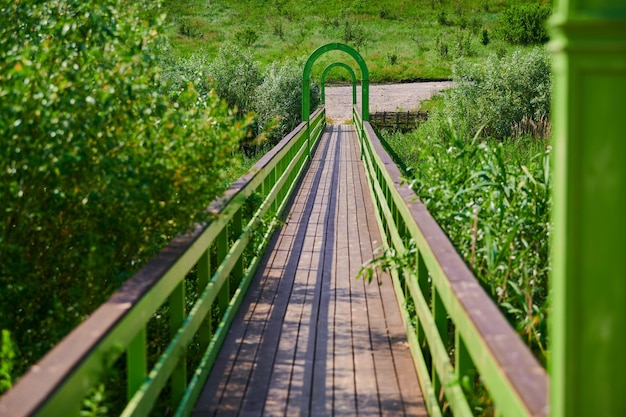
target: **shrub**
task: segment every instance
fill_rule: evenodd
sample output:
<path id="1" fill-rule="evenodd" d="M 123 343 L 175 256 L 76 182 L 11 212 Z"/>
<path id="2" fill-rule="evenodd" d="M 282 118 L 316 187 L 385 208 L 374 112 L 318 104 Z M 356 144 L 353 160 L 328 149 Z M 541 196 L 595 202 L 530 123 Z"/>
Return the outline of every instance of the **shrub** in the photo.
<path id="1" fill-rule="evenodd" d="M 441 9 L 437 16 L 437 20 L 439 24 L 439 25 L 446 26 L 450 25 L 453 23 L 447 19 L 447 15 L 445 11 L 446 10 Z"/>
<path id="2" fill-rule="evenodd" d="M 443 136 L 432 136 L 428 128 L 429 121 L 414 132 L 406 135 L 396 134 L 385 137 L 396 155 L 400 155 L 404 164 L 409 167 L 412 187 L 453 243 L 466 262 L 494 300 L 541 362 L 546 362 L 546 330 L 548 276 L 550 268 L 547 242 L 550 229 L 550 151 L 545 142 L 530 138 L 508 143 L 461 138 L 448 128 Z"/>
<path id="3" fill-rule="evenodd" d="M 343 40 L 345 44 L 351 43 L 354 47 L 358 49 L 366 44 L 368 40 L 368 36 L 364 28 L 360 25 L 349 21 L 345 21 L 344 26 L 343 36 Z"/>
<path id="4" fill-rule="evenodd" d="M 253 93 L 262 81 L 262 76 L 258 62 L 255 61 L 251 53 L 243 51 L 235 45 L 220 48 L 216 57 L 208 66 L 208 70 L 212 81 L 212 85 L 216 90 L 219 96 L 226 100 L 230 106 L 237 106 L 238 112 L 241 114 L 252 110 L 253 104 Z"/>
<path id="5" fill-rule="evenodd" d="M 544 43 L 548 40 L 548 36 L 545 25 L 551 11 L 550 7 L 537 4 L 524 4 L 510 7 L 501 14 L 499 20 L 499 32 L 503 39 L 512 44 L 527 45 Z"/>
<path id="6" fill-rule="evenodd" d="M 0 224 L 0 328 L 10 331 L 17 349 L 13 376 L 19 375 L 119 287 L 120 283 L 152 256 L 162 243 L 206 217 L 204 208 L 221 190 L 224 170 L 232 163 L 232 148 L 245 133 L 246 123 L 237 124 L 226 105 L 211 94 L 201 103 L 192 87 L 183 88 L 173 104 L 161 84 L 154 54 L 163 20 L 148 3 L 105 0 L 96 3 L 52 0 L 45 2 L 7 2 L 0 9 L 3 23 L 0 27 L 0 194 L 2 217 Z"/>
<path id="7" fill-rule="evenodd" d="M 481 127 L 483 135 L 501 138 L 511 136 L 511 129 L 525 118 L 536 121 L 549 117 L 551 81 L 549 55 L 539 47 L 529 52 L 516 51 L 512 54 L 501 59 L 494 55 L 490 56 L 484 63 L 471 63 L 460 61 L 453 65 L 453 78 L 456 86 L 448 93 L 445 117 L 453 120 L 455 130 L 466 136 L 473 136 Z"/>
<path id="8" fill-rule="evenodd" d="M 481 43 L 486 46 L 487 45 L 488 45 L 490 41 L 488 31 L 487 29 L 483 29 L 481 39 Z"/>
<path id="9" fill-rule="evenodd" d="M 393 66 L 397 64 L 398 58 L 397 52 L 392 52 L 394 53 L 388 53 L 387 56 L 387 60 L 389 64 L 389 65 Z"/>
<path id="10" fill-rule="evenodd" d="M 187 18 L 178 19 L 177 26 L 178 24 L 178 33 L 182 36 L 193 38 L 200 39 L 204 38 L 204 33 L 194 25 L 194 23 L 191 19 Z"/>
<path id="11" fill-rule="evenodd" d="M 204 54 L 194 54 L 189 57 L 178 57 L 172 50 L 170 43 L 165 38 L 160 40 L 155 46 L 156 52 L 156 60 L 160 70 L 160 90 L 169 96 L 171 100 L 176 101 L 180 95 L 185 93 L 191 83 L 198 94 L 198 100 L 202 102 L 207 100 L 213 85 L 211 81 L 209 67 L 210 63 L 207 59 Z"/>
<path id="12" fill-rule="evenodd" d="M 388 6 L 384 4 L 380 7 L 379 16 L 382 19 L 393 18 L 393 16 L 392 16 Z"/>
<path id="13" fill-rule="evenodd" d="M 258 40 L 258 35 L 256 31 L 250 28 L 245 28 L 235 33 L 235 38 L 237 43 L 243 46 L 248 47 L 252 46 Z"/>
<path id="14" fill-rule="evenodd" d="M 449 47 L 447 42 L 444 38 L 443 40 L 440 35 L 438 35 L 435 40 L 435 49 L 437 52 L 440 58 L 445 59 L 449 58 L 448 57 L 449 51 Z"/>
<path id="15" fill-rule="evenodd" d="M 268 133 L 270 141 L 274 143 L 281 139 L 298 125 L 301 120 L 302 94 L 302 69 L 306 63 L 304 59 L 290 60 L 282 64 L 274 63 L 269 66 L 264 74 L 263 81 L 255 91 L 254 107 L 258 118 L 259 130 L 263 131 L 272 128 Z M 310 90 L 310 108 L 315 109 L 320 103 L 320 86 L 312 82 Z"/>
<path id="16" fill-rule="evenodd" d="M 459 58 L 474 56 L 474 52 L 472 47 L 470 34 L 464 30 L 459 30 L 456 35 L 455 44 L 455 56 Z"/>
<path id="17" fill-rule="evenodd" d="M 285 34 L 282 20 L 279 20 L 273 23 L 273 34 L 278 37 L 281 41 L 285 41 Z"/>

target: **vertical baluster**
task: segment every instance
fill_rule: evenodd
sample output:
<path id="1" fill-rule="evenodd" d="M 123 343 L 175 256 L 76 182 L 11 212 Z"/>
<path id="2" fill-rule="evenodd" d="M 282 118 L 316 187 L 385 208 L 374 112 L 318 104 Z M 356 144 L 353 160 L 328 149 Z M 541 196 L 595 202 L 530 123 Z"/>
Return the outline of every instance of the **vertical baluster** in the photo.
<path id="1" fill-rule="evenodd" d="M 461 384 L 462 387 L 467 396 L 472 396 L 474 389 L 475 368 L 465 343 L 457 328 L 455 332 L 455 370 L 457 378 Z"/>
<path id="2" fill-rule="evenodd" d="M 127 362 L 127 398 L 130 400 L 146 379 L 147 374 L 146 335 L 146 331 L 145 327 L 139 331 L 131 341 L 128 346 L 126 354 Z"/>
<path id="3" fill-rule="evenodd" d="M 199 260 L 197 266 L 197 291 L 198 295 L 202 294 L 206 288 L 210 279 L 210 272 L 211 268 L 210 259 L 210 248 L 208 248 L 202 255 Z M 207 315 L 198 331 L 198 341 L 200 345 L 200 350 L 204 351 L 209 344 L 212 332 L 212 306 L 208 311 Z"/>
<path id="4" fill-rule="evenodd" d="M 239 239 L 242 232 L 242 214 L 243 208 L 240 208 L 237 212 L 233 217 L 231 230 L 232 236 L 232 241 Z M 243 276 L 244 272 L 244 254 L 242 253 L 236 263 L 231 273 L 234 283 L 238 286 Z"/>
<path id="5" fill-rule="evenodd" d="M 420 290 L 427 304 L 431 303 L 430 302 L 430 289 L 428 279 L 428 271 L 424 261 L 423 255 L 418 250 L 417 255 L 417 279 Z M 422 349 L 426 344 L 426 340 L 424 330 L 422 323 L 418 319 L 417 332 L 418 341 Z M 428 356 L 427 361 L 429 356 L 429 354 L 424 356 Z"/>
<path id="6" fill-rule="evenodd" d="M 271 172 L 268 176 L 269 184 L 269 188 L 271 189 L 275 186 L 276 182 L 276 167 L 272 168 Z M 278 210 L 278 196 L 276 196 L 273 200 L 271 205 L 271 209 L 275 214 Z"/>
<path id="7" fill-rule="evenodd" d="M 440 337 L 444 347 L 447 349 L 448 343 L 448 326 L 447 313 L 439 294 L 433 283 L 433 296 L 432 301 L 433 317 Z M 440 381 L 440 377 L 437 372 L 434 365 L 432 368 L 432 380 L 435 393 L 441 404 L 443 404 L 443 388 Z"/>
<path id="8" fill-rule="evenodd" d="M 170 315 L 170 334 L 171 338 L 175 337 L 183 323 L 185 318 L 185 280 L 183 279 L 173 290 L 169 297 Z M 187 384 L 187 373 L 186 352 L 183 352 L 180 356 L 178 364 L 172 374 L 170 381 L 172 393 L 172 403 L 175 409 L 176 409 L 185 392 Z"/>
<path id="9" fill-rule="evenodd" d="M 226 256 L 228 252 L 229 247 L 228 234 L 228 226 L 227 224 L 217 238 L 217 265 L 220 265 Z M 227 277 L 219 293 L 218 298 L 218 304 L 220 311 L 220 317 L 223 316 L 226 309 L 230 301 L 230 281 Z"/>

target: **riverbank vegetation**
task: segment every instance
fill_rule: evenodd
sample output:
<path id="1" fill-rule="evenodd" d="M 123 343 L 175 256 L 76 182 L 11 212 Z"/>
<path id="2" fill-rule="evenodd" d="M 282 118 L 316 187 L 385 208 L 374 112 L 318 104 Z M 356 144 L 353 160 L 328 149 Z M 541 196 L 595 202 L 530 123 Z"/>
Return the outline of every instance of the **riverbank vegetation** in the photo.
<path id="1" fill-rule="evenodd" d="M 515 53 L 502 59 L 491 57 L 480 64 L 459 62 L 453 69 L 455 86 L 433 102 L 439 103 L 431 112 L 429 120 L 409 134 L 383 132 L 383 137 L 417 194 L 502 311 L 545 366 L 547 357 L 548 276 L 550 269 L 548 254 L 548 240 L 550 232 L 550 191 L 551 187 L 549 134 L 550 86 L 550 65 L 547 53 L 538 47 L 529 53 Z"/>

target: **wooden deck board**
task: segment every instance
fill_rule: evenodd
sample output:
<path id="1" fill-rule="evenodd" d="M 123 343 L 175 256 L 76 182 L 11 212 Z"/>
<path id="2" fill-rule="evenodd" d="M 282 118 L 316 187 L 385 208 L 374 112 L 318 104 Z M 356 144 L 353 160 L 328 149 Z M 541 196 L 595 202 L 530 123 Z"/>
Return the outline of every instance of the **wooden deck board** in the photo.
<path id="1" fill-rule="evenodd" d="M 353 126 L 328 126 L 308 170 L 290 206 L 287 222 L 274 237 L 229 333 L 192 416 L 293 416 L 360 415 L 426 416 L 425 410 L 406 340 L 391 281 L 387 275 L 378 276 L 383 285 L 369 284 L 355 278 L 363 263 L 370 259 L 381 241 Z"/>

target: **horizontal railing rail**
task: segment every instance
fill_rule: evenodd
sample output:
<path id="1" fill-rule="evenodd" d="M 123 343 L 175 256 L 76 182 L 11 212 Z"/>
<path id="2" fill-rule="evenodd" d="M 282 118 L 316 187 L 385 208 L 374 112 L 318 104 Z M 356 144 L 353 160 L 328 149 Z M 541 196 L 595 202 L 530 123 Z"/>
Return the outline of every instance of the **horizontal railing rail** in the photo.
<path id="1" fill-rule="evenodd" d="M 503 316 L 458 254 L 452 244 L 410 187 L 402 179 L 398 168 L 383 147 L 370 124 L 361 120 L 359 111 L 355 107 L 353 114 L 379 225 L 388 256 L 395 256 L 400 266 L 390 270 L 397 296 L 402 305 L 403 316 L 411 351 L 430 416 L 449 415 L 472 416 L 480 406 L 486 415 L 507 416 L 548 416 L 548 378 L 545 371 Z"/>
<path id="2" fill-rule="evenodd" d="M 126 354 L 125 377 L 128 402 L 122 412 L 124 416 L 148 416 L 160 397 L 166 394 L 170 397 L 168 406 L 176 416 L 189 415 L 198 397 L 239 305 L 282 213 L 309 159 L 310 149 L 315 146 L 325 125 L 325 111 L 323 107 L 312 113 L 309 124 L 302 122 L 209 207 L 215 216 L 211 221 L 175 238 L 153 259 L 121 287 L 117 292 L 25 374 L 0 400 L 0 416 L 78 416 L 90 389 L 100 382 L 122 354 Z M 150 360 L 148 330 L 150 320 L 165 306 L 169 319 L 169 336 L 161 354 Z M 193 361 L 188 357 L 192 344 L 197 354 Z M 194 363 L 193 369 L 187 369 L 187 363 Z"/>

